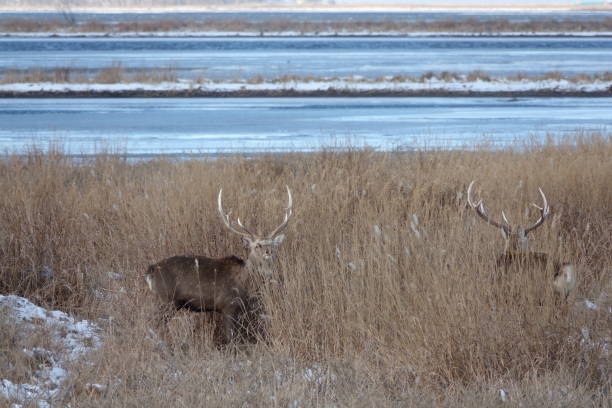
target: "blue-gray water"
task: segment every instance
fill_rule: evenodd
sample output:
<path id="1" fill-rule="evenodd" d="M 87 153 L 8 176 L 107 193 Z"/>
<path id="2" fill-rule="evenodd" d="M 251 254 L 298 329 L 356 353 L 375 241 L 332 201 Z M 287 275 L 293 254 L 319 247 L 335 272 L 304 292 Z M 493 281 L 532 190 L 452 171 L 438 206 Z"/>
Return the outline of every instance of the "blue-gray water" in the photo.
<path id="1" fill-rule="evenodd" d="M 236 79 L 251 78 L 257 75 L 272 77 L 288 74 L 338 77 L 356 75 L 371 78 L 390 75 L 421 75 L 430 71 L 439 73 L 443 71 L 465 73 L 480 70 L 493 75 L 513 75 L 517 73 L 539 74 L 556 71 L 566 74 L 599 73 L 612 70 L 612 38 L 416 38 L 359 38 L 209 39 L 16 39 L 0 38 L 0 72 L 14 68 L 51 69 L 58 67 L 93 70 L 119 63 L 128 70 L 147 68 L 174 67 L 180 77 L 191 78 Z"/>
<path id="2" fill-rule="evenodd" d="M 59 141 L 73 153 L 90 153 L 102 148 L 112 147 L 127 151 L 129 155 L 176 154 L 192 152 L 313 150 L 350 139 L 352 143 L 366 143 L 378 149 L 473 146 L 484 141 L 502 146 L 551 133 L 558 135 L 580 131 L 611 130 L 612 99 L 608 98 L 531 98 L 518 100 L 493 98 L 247 98 L 231 99 L 0 99 L 0 149 L 23 152 L 30 145 Z M 388 75 L 420 75 L 429 71 L 470 72 L 478 69 L 494 75 L 535 74 L 557 71 L 568 74 L 597 73 L 612 70 L 612 38 L 445 38 L 423 39 L 394 38 L 314 39 L 295 38 L 275 39 L 2 39 L 0 43 L 0 72 L 9 69 L 70 67 L 88 72 L 119 62 L 128 70 L 174 66 L 180 77 L 226 79 L 247 78 L 259 75 L 270 77 L 287 74 L 322 76 L 359 75 L 370 78 Z M 505 18 L 511 21 L 529 21 L 543 18 L 593 20 L 612 17 L 612 13 L 285 13 L 180 13 L 176 14 L 122 14 L 76 15 L 78 21 L 92 18 L 108 21 L 161 18 L 226 19 L 239 18 L 257 22 L 272 18 L 286 18 L 303 21 L 386 20 L 424 20 Z M 45 19 L 61 17 L 52 13 L 27 15 Z M 0 19 L 25 16 L 0 12 Z"/>
<path id="3" fill-rule="evenodd" d="M 612 131 L 612 98 L 363 98 L 194 98 L 176 99 L 0 99 L 0 150 L 22 152 L 33 144 L 44 145 L 58 141 L 73 154 L 90 153 L 103 148 L 116 148 L 131 155 L 234 152 L 314 150 L 348 141 L 360 145 L 365 144 L 381 150 L 399 148 L 470 148 L 484 142 L 497 146 L 519 145 L 533 137 L 542 138 L 548 133 L 560 136 L 577 131 Z"/>

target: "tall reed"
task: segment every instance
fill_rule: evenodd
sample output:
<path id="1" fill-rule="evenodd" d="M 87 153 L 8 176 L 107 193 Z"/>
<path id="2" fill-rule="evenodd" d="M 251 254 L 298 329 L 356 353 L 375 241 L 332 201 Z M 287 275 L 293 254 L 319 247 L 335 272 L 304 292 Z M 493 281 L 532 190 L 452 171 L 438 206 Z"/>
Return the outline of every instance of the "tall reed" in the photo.
<path id="1" fill-rule="evenodd" d="M 250 400 L 246 391 L 254 383 L 237 358 L 217 350 L 212 340 L 214 323 L 207 321 L 193 334 L 194 314 L 184 314 L 173 323 L 177 340 L 188 347 L 173 358 L 146 342 L 153 301 L 142 278 L 147 265 L 170 255 L 192 253 L 217 257 L 232 254 L 245 255 L 238 238 L 224 228 L 215 209 L 216 193 L 223 186 L 225 204 L 255 229 L 268 230 L 277 224 L 285 202 L 284 184 L 294 191 L 294 213 L 279 255 L 285 287 L 268 292 L 271 344 L 252 347 L 262 381 L 256 388 L 287 403 L 301 395 L 302 401 L 349 404 L 359 395 L 369 404 L 417 401 L 454 405 L 496 400 L 496 385 L 505 380 L 517 387 L 514 395 L 541 395 L 527 385 L 532 377 L 541 383 L 567 384 L 579 397 L 576 401 L 600 401 L 611 381 L 601 346 L 583 347 L 582 329 L 587 327 L 594 343 L 610 335 L 611 314 L 585 310 L 573 304 L 590 298 L 604 308 L 610 305 L 612 258 L 612 142 L 609 135 L 578 135 L 561 143 L 531 143 L 522 150 L 483 151 L 377 152 L 368 149 L 328 150 L 310 154 L 287 154 L 177 161 L 163 158 L 133 163 L 120 155 L 102 154 L 78 162 L 56 149 L 5 156 L 0 163 L 0 293 L 16 293 L 89 318 L 109 317 L 107 344 L 98 358 L 95 374 L 123 380 L 112 393 L 95 397 L 115 403 L 144 403 L 157 396 L 153 406 L 163 406 L 163 391 L 174 385 L 188 402 L 208 389 L 210 401 L 263 403 L 269 399 Z M 527 205 L 538 199 L 537 186 L 544 188 L 554 215 L 531 239 L 532 248 L 578 264 L 578 291 L 562 308 L 542 282 L 548 277 L 530 273 L 509 278 L 504 285 L 495 284 L 495 257 L 503 247 L 502 236 L 477 218 L 466 205 L 465 192 L 471 179 L 477 179 L 490 213 L 499 214 L 502 208 L 517 222 L 537 215 Z M 310 388 L 312 383 L 299 378 L 289 384 L 269 374 L 296 364 L 315 364 L 345 386 Z M 179 362 L 185 380 L 178 385 L 161 367 Z M 81 367 L 83 379 L 95 376 L 91 368 Z M 233 389 L 234 397 L 219 395 L 220 389 Z M 67 397 L 66 401 L 82 401 L 78 393 Z M 121 274 L 119 279 L 109 278 L 109 272 Z M 364 386 L 351 397 L 348 390 Z"/>

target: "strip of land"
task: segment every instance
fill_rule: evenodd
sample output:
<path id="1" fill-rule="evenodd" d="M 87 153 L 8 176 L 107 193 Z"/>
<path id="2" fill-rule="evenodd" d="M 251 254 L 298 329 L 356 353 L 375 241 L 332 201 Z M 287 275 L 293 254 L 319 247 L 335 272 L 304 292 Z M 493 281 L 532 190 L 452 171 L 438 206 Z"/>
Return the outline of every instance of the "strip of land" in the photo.
<path id="1" fill-rule="evenodd" d="M 373 2 L 369 1 L 343 1 L 339 2 L 309 1 L 245 1 L 209 0 L 205 2 L 194 0 L 102 0 L 80 0 L 51 2 L 47 0 L 22 0 L 0 5 L 0 11 L 21 12 L 50 12 L 67 9 L 74 12 L 103 13 L 117 13 L 122 12 L 143 13 L 232 12 L 396 12 L 501 12 L 505 11 L 522 12 L 528 11 L 532 12 L 589 11 L 607 11 L 612 9 L 612 5 L 594 1 L 575 4 L 567 2 L 510 2 L 504 3 L 467 1 L 463 2 L 431 2 L 411 3 L 392 1 Z"/>
<path id="2" fill-rule="evenodd" d="M 18 18 L 0 20 L 0 35 L 10 37 L 30 36 L 77 37 L 211 37 L 230 36 L 269 37 L 322 36 L 406 36 L 410 37 L 439 36 L 612 36 L 612 18 L 605 17 L 587 21 L 576 19 L 537 19 L 525 21 L 512 21 L 505 18 L 489 19 L 464 19 L 400 21 L 401 20 L 298 21 L 290 19 L 278 18 L 256 21 L 233 19 L 162 18 L 150 20 L 121 21 L 115 22 L 92 19 L 79 21 L 68 18 L 64 19 Z"/>
<path id="3" fill-rule="evenodd" d="M 104 32 L 38 32 L 34 33 L 12 32 L 0 32 L 0 38 L 124 38 L 128 39 L 133 38 L 235 38 L 239 37 L 250 38 L 293 38 L 297 37 L 314 38 L 357 38 L 362 37 L 427 38 L 447 37 L 458 38 L 481 38 L 497 37 L 502 38 L 509 37 L 513 38 L 570 37 L 576 37 L 583 38 L 590 37 L 607 38 L 612 37 L 612 31 L 556 32 L 547 32 L 543 31 L 533 32 L 428 32 L 373 31 L 351 32 L 347 31 L 341 32 L 330 31 L 312 32 L 284 31 L 275 32 L 239 31 L 182 31 L 160 32 L 133 31 L 133 32 L 110 33 Z"/>
<path id="4" fill-rule="evenodd" d="M 248 97 L 349 96 L 513 96 L 571 96 L 608 97 L 612 96 L 612 78 L 584 82 L 565 79 L 525 80 L 494 79 L 457 80 L 442 80 L 436 77 L 421 81 L 394 81 L 390 78 L 382 81 L 371 81 L 363 79 L 306 80 L 298 79 L 292 81 L 276 82 L 264 80 L 260 82 L 239 81 L 225 82 L 205 81 L 201 82 L 189 81 L 146 83 L 142 82 L 108 83 L 72 83 L 32 82 L 0 84 L 0 98 L 15 97 Z"/>

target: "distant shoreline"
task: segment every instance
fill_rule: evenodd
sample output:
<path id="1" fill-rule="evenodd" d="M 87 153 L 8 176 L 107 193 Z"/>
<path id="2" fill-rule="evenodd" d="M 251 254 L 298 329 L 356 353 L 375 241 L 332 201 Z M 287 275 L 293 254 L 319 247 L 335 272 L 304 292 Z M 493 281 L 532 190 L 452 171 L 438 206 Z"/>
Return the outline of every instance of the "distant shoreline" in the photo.
<path id="1" fill-rule="evenodd" d="M 453 6 L 447 5 L 396 5 L 390 4 L 378 6 L 357 4 L 349 6 L 331 5 L 312 6 L 286 5 L 266 6 L 259 4 L 250 4 L 239 6 L 204 6 L 200 7 L 188 6 L 182 7 L 178 6 L 166 7 L 161 6 L 141 7 L 70 7 L 71 12 L 82 13 L 108 14 L 115 13 L 148 13 L 152 14 L 173 13 L 199 13 L 203 12 L 212 13 L 217 12 L 222 13 L 226 12 L 237 13 L 241 12 L 250 13 L 256 12 L 267 13 L 281 12 L 304 13 L 343 12 L 440 12 L 472 12 L 491 13 L 514 12 L 528 13 L 533 12 L 585 12 L 612 11 L 612 5 L 592 5 L 540 4 L 536 4 L 530 7 L 524 5 L 469 4 Z M 20 7 L 0 5 L 0 13 L 44 13 L 60 11 L 58 6 L 40 7 Z"/>
<path id="2" fill-rule="evenodd" d="M 266 38 L 270 39 L 297 38 L 441 38 L 570 38 L 612 38 L 612 31 L 594 32 L 503 32 L 380 32 L 364 33 L 356 32 L 310 33 L 266 32 L 262 33 L 254 32 L 195 32 L 186 31 L 182 32 L 121 32 L 117 33 L 89 32 L 0 32 L 0 39 L 35 39 L 39 38 L 50 39 L 56 38 L 61 39 L 79 38 L 90 39 L 111 38 L 116 39 L 153 39 L 157 38 L 196 39 L 215 39 Z"/>
<path id="3" fill-rule="evenodd" d="M 612 89 L 601 91 L 567 91 L 550 89 L 522 91 L 465 91 L 443 90 L 374 90 L 370 91 L 343 89 L 334 89 L 307 91 L 290 89 L 284 90 L 249 90 L 227 91 L 203 90 L 199 89 L 193 90 L 151 90 L 138 89 L 132 90 L 109 91 L 105 90 L 97 91 L 90 90 L 86 91 L 50 91 L 46 90 L 40 91 L 0 91 L 0 98 L 153 98 L 276 98 L 341 97 L 476 97 L 520 98 L 533 97 L 556 97 L 560 98 L 575 97 L 607 98 L 612 97 Z"/>
<path id="4" fill-rule="evenodd" d="M 566 18 L 562 19 L 544 18 L 525 21 L 511 21 L 503 17 L 491 19 L 454 19 L 446 18 L 437 20 L 413 19 L 394 20 L 390 19 L 357 19 L 349 20 L 339 19 L 331 21 L 305 21 L 283 17 L 254 21 L 244 18 L 219 19 L 211 18 L 194 19 L 185 16 L 142 20 L 108 21 L 90 17 L 74 22 L 61 18 L 12 17 L 0 20 L 0 37 L 202 37 L 369 37 L 373 36 L 412 37 L 458 36 L 465 37 L 485 37 L 600 36 L 612 36 L 612 15 L 604 18 L 592 19 L 587 22 L 576 19 Z"/>

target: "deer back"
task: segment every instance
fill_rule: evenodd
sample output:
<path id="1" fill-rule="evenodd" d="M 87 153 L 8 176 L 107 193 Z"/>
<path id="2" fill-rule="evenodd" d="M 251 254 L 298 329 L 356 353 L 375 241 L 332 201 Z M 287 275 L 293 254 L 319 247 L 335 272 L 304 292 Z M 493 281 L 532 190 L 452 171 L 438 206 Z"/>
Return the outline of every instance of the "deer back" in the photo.
<path id="1" fill-rule="evenodd" d="M 507 269 L 514 265 L 515 266 L 524 266 L 535 267 L 541 269 L 547 267 L 549 259 L 547 253 L 517 250 L 513 251 L 504 251 L 498 256 L 496 264 L 500 267 Z M 558 262 L 552 262 L 556 264 Z"/>

